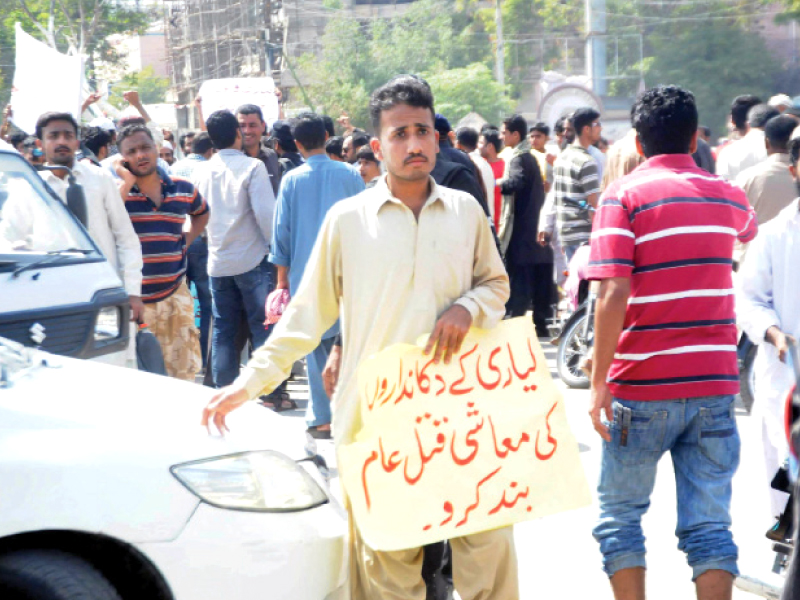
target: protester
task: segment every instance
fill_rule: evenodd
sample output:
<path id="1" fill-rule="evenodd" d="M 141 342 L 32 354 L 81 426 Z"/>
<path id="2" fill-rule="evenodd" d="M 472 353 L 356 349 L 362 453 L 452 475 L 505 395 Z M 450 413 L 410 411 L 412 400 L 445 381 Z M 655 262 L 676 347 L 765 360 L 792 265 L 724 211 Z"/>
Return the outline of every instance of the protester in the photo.
<path id="1" fill-rule="evenodd" d="M 85 151 L 81 159 L 101 168 L 101 161 L 106 159 L 109 155 L 109 151 L 112 139 L 111 135 L 105 130 L 99 127 L 85 127 L 82 131 L 82 136 L 81 143 Z"/>
<path id="2" fill-rule="evenodd" d="M 536 122 L 529 130 L 528 134 L 531 147 L 531 153 L 536 160 L 540 170 L 544 184 L 545 193 L 549 192 L 552 184 L 553 174 L 553 170 L 552 165 L 548 158 L 547 144 L 549 140 L 550 128 L 543 122 Z"/>
<path id="3" fill-rule="evenodd" d="M 159 153 L 159 157 L 167 163 L 171 167 L 175 161 L 174 148 L 171 142 L 165 139 L 160 146 Z"/>
<path id="4" fill-rule="evenodd" d="M 339 162 L 345 162 L 343 151 L 343 146 L 344 138 L 337 136 L 331 136 L 327 141 L 325 147 L 326 153 L 330 159 Z"/>
<path id="5" fill-rule="evenodd" d="M 607 156 L 607 160 L 606 167 L 603 174 L 602 185 L 603 190 L 607 189 L 613 182 L 631 172 L 642 163 L 645 159 L 638 151 L 636 145 L 636 129 L 631 129 L 622 139 L 614 143 L 609 149 Z"/>
<path id="6" fill-rule="evenodd" d="M 131 312 L 131 320 L 136 321 L 142 317 L 144 310 L 142 299 L 142 253 L 138 238 L 113 179 L 104 169 L 75 160 L 78 147 L 78 125 L 71 113 L 49 112 L 40 116 L 36 125 L 36 134 L 44 149 L 45 164 L 49 166 L 61 166 L 69 168 L 75 177 L 76 182 L 82 186 L 86 203 L 88 231 L 120 278 L 129 297 Z M 42 178 L 66 204 L 68 183 L 66 170 L 40 171 Z M 132 342 L 127 351 L 116 352 L 101 358 L 102 362 L 136 368 L 135 347 Z"/>
<path id="7" fill-rule="evenodd" d="M 558 118 L 555 123 L 553 128 L 554 142 L 549 147 L 549 151 L 557 156 L 563 149 L 567 143 L 565 138 L 566 132 L 566 126 L 567 116 L 565 115 Z"/>
<path id="8" fill-rule="evenodd" d="M 364 190 L 364 181 L 348 166 L 330 160 L 325 153 L 326 132 L 322 118 L 312 113 L 302 113 L 293 121 L 292 134 L 296 144 L 305 159 L 305 164 L 289 173 L 284 180 L 279 194 L 273 233 L 273 246 L 269 259 L 277 268 L 277 289 L 288 289 L 292 297 L 296 296 L 317 236 L 328 213 L 335 204 Z M 306 417 L 309 433 L 314 437 L 331 438 L 331 412 L 330 401 L 323 384 L 322 371 L 326 364 L 334 338 L 340 330 L 336 324 L 322 336 L 322 341 L 306 357 L 310 396 Z M 364 146 L 358 150 L 360 158 L 374 164 L 375 156 L 372 161 L 363 158 L 370 146 Z M 375 167 L 372 174 L 381 172 Z"/>
<path id="9" fill-rule="evenodd" d="M 778 110 L 782 114 L 788 109 L 793 106 L 793 102 L 790 96 L 783 94 L 778 94 L 771 97 L 768 102 L 768 105 Z"/>
<path id="10" fill-rule="evenodd" d="M 196 136 L 196 132 L 192 131 L 188 131 L 180 135 L 179 140 L 179 145 L 184 158 L 189 156 L 192 152 L 192 142 L 195 136 Z"/>
<path id="11" fill-rule="evenodd" d="M 711 174 L 715 174 L 716 170 L 716 163 L 711 148 L 707 142 L 699 135 L 700 129 L 698 129 L 697 148 L 692 156 L 697 166 Z"/>
<path id="12" fill-rule="evenodd" d="M 381 175 L 381 166 L 370 146 L 363 146 L 356 152 L 357 163 L 359 168 L 359 172 L 367 188 L 374 187 Z"/>
<path id="13" fill-rule="evenodd" d="M 718 147 L 716 159 L 716 168 L 717 174 L 733 182 L 740 171 L 766 158 L 763 136 L 763 132 L 754 132 L 750 136 L 749 114 L 752 108 L 761 104 L 761 99 L 751 95 L 743 95 L 735 98 L 731 106 L 730 121 L 731 134 L 728 142 L 722 144 Z"/>
<path id="14" fill-rule="evenodd" d="M 285 176 L 288 172 L 302 165 L 304 161 L 295 143 L 291 130 L 291 126 L 289 122 L 279 120 L 274 123 L 272 132 L 273 148 L 278 155 L 281 171 L 281 177 Z"/>
<path id="15" fill-rule="evenodd" d="M 798 290 L 797 266 L 800 262 L 800 211 L 796 196 L 764 225 L 760 221 L 759 235 L 751 244 L 739 274 L 737 299 L 737 322 L 759 348 L 754 365 L 758 397 L 754 405 L 754 414 L 760 422 L 767 486 L 788 456 L 788 447 L 785 430 L 785 400 L 788 392 L 794 384 L 794 370 L 787 364 L 788 344 L 800 339 L 800 294 Z M 786 169 L 794 183 L 799 181 L 800 139 L 789 142 Z M 770 488 L 770 500 L 771 516 L 777 519 L 784 511 L 787 501 L 787 494 Z M 773 132 L 772 124 L 789 117 L 781 116 L 769 122 L 767 132 Z"/>
<path id="16" fill-rule="evenodd" d="M 577 135 L 572 143 L 566 146 L 554 163 L 554 202 L 556 209 L 559 235 L 567 260 L 570 260 L 579 246 L 589 241 L 592 227 L 590 216 L 586 206 L 596 207 L 600 189 L 599 185 L 601 180 L 597 164 L 586 149 L 600 136 L 599 113 L 591 108 L 582 108 L 575 111 L 570 119 L 565 122 L 565 139 L 569 139 L 569 131 L 573 126 Z"/>
<path id="17" fill-rule="evenodd" d="M 338 444 L 350 443 L 357 431 L 358 394 L 355 375 L 360 360 L 396 343 L 413 343 L 422 334 L 432 332 L 426 351 L 449 363 L 471 325 L 491 328 L 502 318 L 509 285 L 499 256 L 493 251 L 494 241 L 486 216 L 471 197 L 437 185 L 430 177 L 436 153 L 433 101 L 428 85 L 413 77 L 401 75 L 373 93 L 370 110 L 378 139 L 371 143 L 388 176 L 372 189 L 335 205 L 324 222 L 297 296 L 293 298 L 267 345 L 256 352 L 247 371 L 232 386 L 216 395 L 204 411 L 203 422 L 223 430 L 226 415 L 260 392 L 271 388 L 286 376 L 295 360 L 313 350 L 342 313 L 344 353 L 341 381 L 335 400 L 334 427 Z M 462 600 L 519 600 L 513 536 L 511 527 L 452 539 L 454 581 Z M 389 552 L 372 550 L 360 536 L 351 516 L 351 593 L 353 600 L 380 598 L 415 599 L 423 597 L 425 588 L 421 575 L 422 549 Z M 434 250 L 442 239 L 459 239 L 458 252 Z M 421 292 L 432 300 L 421 304 L 416 300 Z M 392 232 L 390 236 L 375 235 L 376 231 Z"/>
<path id="18" fill-rule="evenodd" d="M 200 315 L 200 343 L 203 370 L 208 370 L 208 361 L 212 308 L 212 300 L 208 270 L 208 240 L 207 229 L 200 233 L 188 248 L 187 257 L 186 279 L 188 284 L 194 284 Z M 187 179 L 196 186 L 198 181 L 195 176 L 199 167 L 207 162 L 215 153 L 213 144 L 208 133 L 204 131 L 192 137 L 190 152 L 185 158 L 175 163 L 172 167 L 173 176 Z M 187 220 L 184 226 L 184 231 L 188 231 L 191 225 Z"/>
<path id="19" fill-rule="evenodd" d="M 764 225 L 781 213 L 797 196 L 798 191 L 795 185 L 795 180 L 790 171 L 791 163 L 787 148 L 796 124 L 795 119 L 787 115 L 782 115 L 769 120 L 765 127 L 765 136 L 767 159 L 743 171 L 737 176 L 735 183 L 744 190 L 752 207 L 756 213 L 759 225 Z M 738 243 L 735 246 L 734 261 L 740 265 L 745 258 L 746 246 Z"/>
<path id="20" fill-rule="evenodd" d="M 16 150 L 21 153 L 23 149 L 23 145 L 27 138 L 31 137 L 27 133 L 20 131 L 7 135 L 7 139 L 8 143 Z"/>
<path id="21" fill-rule="evenodd" d="M 498 129 L 493 127 L 484 127 L 481 131 L 477 149 L 479 153 L 489 164 L 491 168 L 496 182 L 502 178 L 505 170 L 505 162 L 498 156 L 502 148 L 502 143 Z M 499 230 L 499 221 L 502 210 L 502 194 L 500 190 L 499 185 L 495 184 L 494 195 L 489 197 L 488 201 L 491 205 L 491 209 L 490 213 L 493 217 L 493 223 L 496 230 Z"/>
<path id="22" fill-rule="evenodd" d="M 498 185 L 504 197 L 504 213 L 501 218 L 500 240 L 502 245 L 506 242 L 504 258 L 510 281 L 510 296 L 506 305 L 507 314 L 511 317 L 524 316 L 532 306 L 537 337 L 549 337 L 548 320 L 552 317 L 553 267 L 554 262 L 552 250 L 537 243 L 538 223 L 545 196 L 541 173 L 527 138 L 528 130 L 526 120 L 521 115 L 513 115 L 503 120 L 501 131 L 505 146 L 513 148 L 514 152 Z"/>
<path id="23" fill-rule="evenodd" d="M 28 162 L 35 167 L 44 164 L 44 160 L 45 160 L 41 142 L 37 137 L 31 136 L 26 136 L 22 143 L 21 142 L 19 151 Z"/>
<path id="24" fill-rule="evenodd" d="M 158 167 L 157 145 L 149 128 L 142 124 L 126 126 L 118 135 L 119 156 L 114 159 L 115 170 L 120 179 L 119 188 L 127 210 L 140 241 L 144 264 L 143 268 L 142 299 L 145 305 L 143 318 L 160 343 L 167 371 L 170 376 L 192 382 L 201 367 L 199 335 L 195 325 L 193 300 L 184 279 L 186 268 L 186 250 L 205 228 L 209 217 L 206 202 L 190 182 L 179 178 L 173 179 Z M 188 233 L 184 234 L 182 228 L 187 214 L 192 222 Z"/>
<path id="25" fill-rule="evenodd" d="M 187 179 L 195 183 L 193 176 L 196 169 L 208 161 L 214 155 L 215 151 L 213 143 L 208 133 L 204 131 L 192 137 L 189 150 L 185 158 L 175 162 L 171 168 L 173 176 Z"/>
<path id="26" fill-rule="evenodd" d="M 358 149 L 369 144 L 371 138 L 366 133 L 360 130 L 354 129 L 351 134 L 345 137 L 343 143 L 343 152 L 345 161 L 351 164 L 356 164 L 356 154 Z"/>
<path id="27" fill-rule="evenodd" d="M 473 163 L 483 189 L 489 211 L 491 217 L 494 218 L 494 199 L 495 177 L 491 166 L 488 161 L 481 156 L 477 149 L 479 137 L 478 131 L 470 127 L 460 127 L 456 132 L 456 149 L 467 154 L 469 158 Z"/>
<path id="28" fill-rule="evenodd" d="M 268 263 L 267 257 L 272 239 L 272 228 L 275 199 L 265 166 L 259 159 L 248 156 L 242 149 L 243 135 L 237 117 L 225 109 L 211 113 L 206 122 L 206 129 L 213 144 L 219 150 L 195 175 L 198 191 L 207 201 L 211 215 L 208 224 L 208 269 L 212 298 L 213 323 L 212 328 L 212 368 L 214 382 L 220 387 L 231 384 L 239 374 L 240 354 L 235 342 L 241 312 L 245 314 L 254 347 L 261 347 L 269 335 L 264 326 L 266 297 L 273 289 L 273 272 Z"/>
<path id="29" fill-rule="evenodd" d="M 739 441 L 733 406 L 739 387 L 731 259 L 734 240 L 748 241 L 756 235 L 756 218 L 742 190 L 700 170 L 689 155 L 696 149 L 697 111 L 693 94 L 675 86 L 659 86 L 640 94 L 632 111 L 632 123 L 637 132 L 637 146 L 648 160 L 632 173 L 614 182 L 603 194 L 594 222 L 589 277 L 601 281 L 596 308 L 590 416 L 594 427 L 604 440 L 598 494 L 601 515 L 594 531 L 616 599 L 645 599 L 645 548 L 640 519 L 649 506 L 659 459 L 669 450 L 676 478 L 678 516 L 676 534 L 691 567 L 699 600 L 730 598 L 739 554 L 730 531 L 731 482 L 739 461 Z"/>
<path id="30" fill-rule="evenodd" d="M 246 104 L 239 107 L 236 112 L 236 116 L 242 131 L 243 143 L 243 150 L 248 156 L 261 160 L 267 170 L 274 195 L 277 196 L 282 175 L 282 171 L 277 152 L 271 148 L 264 147 L 260 141 L 266 132 L 267 126 L 260 108 L 253 104 Z"/>
<path id="31" fill-rule="evenodd" d="M 450 138 L 453 135 L 451 126 L 447 118 L 437 113 L 435 121 L 436 130 L 439 134 L 439 154 L 445 159 L 451 162 L 455 162 L 464 166 L 468 169 L 473 176 L 477 179 L 476 169 L 473 163 L 465 153 L 455 148 Z"/>

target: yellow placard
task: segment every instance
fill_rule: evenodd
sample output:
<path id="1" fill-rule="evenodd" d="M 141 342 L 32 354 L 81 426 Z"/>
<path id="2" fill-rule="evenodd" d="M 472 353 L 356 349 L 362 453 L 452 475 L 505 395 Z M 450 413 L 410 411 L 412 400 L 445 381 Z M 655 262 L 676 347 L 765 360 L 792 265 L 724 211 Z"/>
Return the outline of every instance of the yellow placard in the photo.
<path id="1" fill-rule="evenodd" d="M 339 448 L 338 461 L 342 482 L 362 538 L 375 550 L 398 550 L 496 528 L 587 505 L 591 499 L 576 443 L 568 425 L 562 396 L 552 380 L 530 318 L 505 320 L 492 330 L 472 330 L 450 365 L 434 364 L 419 346 L 401 345 L 393 346 L 362 362 L 358 374 L 362 426 L 352 442 Z"/>

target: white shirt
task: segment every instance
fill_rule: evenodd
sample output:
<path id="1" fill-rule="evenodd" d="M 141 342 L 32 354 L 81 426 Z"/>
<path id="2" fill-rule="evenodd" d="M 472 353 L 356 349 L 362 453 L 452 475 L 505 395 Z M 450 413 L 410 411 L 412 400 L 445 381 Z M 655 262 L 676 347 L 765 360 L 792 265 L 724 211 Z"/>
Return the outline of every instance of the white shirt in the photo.
<path id="1" fill-rule="evenodd" d="M 800 262 L 800 209 L 797 198 L 770 222 L 760 227 L 758 235 L 752 243 L 738 274 L 737 307 L 737 321 L 753 342 L 760 346 L 755 365 L 759 394 L 771 392 L 761 387 L 761 381 L 768 385 L 772 393 L 785 394 L 793 381 L 793 375 L 789 367 L 779 361 L 776 348 L 764 340 L 766 332 L 771 326 L 777 326 L 784 332 L 800 340 L 800 278 L 797 273 Z"/>
<path id="2" fill-rule="evenodd" d="M 224 149 L 194 170 L 193 175 L 197 190 L 205 199 L 209 206 L 210 217 L 207 228 L 209 249 L 208 270 L 210 276 L 219 277 L 239 275 L 255 268 L 268 255 L 271 240 L 273 218 L 276 202 L 268 174 L 263 162 L 234 149 Z"/>
<path id="3" fill-rule="evenodd" d="M 751 129 L 744 137 L 726 146 L 720 152 L 716 164 L 716 174 L 730 181 L 734 181 L 742 171 L 759 163 L 767 158 L 767 152 L 765 144 L 765 132 L 760 129 Z"/>
<path id="4" fill-rule="evenodd" d="M 494 216 L 494 198 L 495 178 L 490 164 L 480 154 L 476 149 L 469 155 L 480 172 L 490 214 L 493 219 Z"/>
<path id="5" fill-rule="evenodd" d="M 87 227 L 88 231 L 100 249 L 118 273 L 128 294 L 134 296 L 141 296 L 142 271 L 143 265 L 141 245 L 114 180 L 106 170 L 83 162 L 76 162 L 72 170 L 78 183 L 83 187 L 87 208 L 88 220 Z M 66 177 L 62 180 L 50 171 L 40 171 L 42 178 L 58 195 L 65 204 L 68 181 Z"/>

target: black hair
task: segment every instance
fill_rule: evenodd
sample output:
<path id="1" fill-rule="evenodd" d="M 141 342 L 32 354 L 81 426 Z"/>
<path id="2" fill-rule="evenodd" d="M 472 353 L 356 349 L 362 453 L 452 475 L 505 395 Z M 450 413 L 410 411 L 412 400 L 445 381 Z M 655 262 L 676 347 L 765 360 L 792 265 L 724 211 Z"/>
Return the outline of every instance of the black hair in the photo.
<path id="1" fill-rule="evenodd" d="M 17 131 L 17 132 L 10 134 L 7 138 L 9 144 L 16 148 L 25 141 L 28 136 L 27 132 L 21 131 Z"/>
<path id="2" fill-rule="evenodd" d="M 456 132 L 456 138 L 459 143 L 472 152 L 477 146 L 479 135 L 478 131 L 471 127 L 464 126 L 457 129 Z"/>
<path id="3" fill-rule="evenodd" d="M 591 126 L 593 121 L 597 120 L 600 116 L 600 113 L 595 109 L 588 107 L 583 107 L 574 111 L 574 112 L 569 118 L 573 126 L 576 136 L 579 137 L 586 126 Z"/>
<path id="4" fill-rule="evenodd" d="M 214 147 L 210 135 L 206 132 L 202 132 L 195 135 L 191 143 L 191 153 L 202 155 L 206 153 Z"/>
<path id="5" fill-rule="evenodd" d="M 183 149 L 187 140 L 188 139 L 192 139 L 196 136 L 196 132 L 190 131 L 185 133 L 184 133 L 179 136 L 179 145 L 181 149 Z"/>
<path id="6" fill-rule="evenodd" d="M 700 131 L 706 136 L 710 138 L 712 134 L 712 131 L 710 127 L 704 125 L 700 125 L 699 124 L 698 129 Z"/>
<path id="7" fill-rule="evenodd" d="M 546 123 L 542 122 L 538 122 L 531 126 L 528 132 L 529 134 L 535 132 L 539 132 L 543 134 L 548 138 L 550 134 L 550 128 Z"/>
<path id="8" fill-rule="evenodd" d="M 759 104 L 754 106 L 749 110 L 747 119 L 748 125 L 752 128 L 763 128 L 769 120 L 781 114 L 777 109 L 767 104 Z"/>
<path id="9" fill-rule="evenodd" d="M 369 144 L 371 137 L 367 134 L 363 132 L 354 132 L 351 137 L 352 139 L 352 147 L 354 151 L 361 147 Z"/>
<path id="10" fill-rule="evenodd" d="M 213 112 L 206 121 L 206 128 L 212 142 L 216 148 L 220 150 L 230 148 L 234 145 L 240 127 L 237 118 L 228 109 L 224 109 Z"/>
<path id="11" fill-rule="evenodd" d="M 527 123 L 523 116 L 515 114 L 503 119 L 503 122 L 508 132 L 515 132 L 519 134 L 520 140 L 524 140 L 527 134 Z"/>
<path id="12" fill-rule="evenodd" d="M 91 126 L 83 129 L 82 134 L 82 143 L 97 156 L 101 148 L 108 146 L 112 140 L 110 133 L 102 128 Z"/>
<path id="13" fill-rule="evenodd" d="M 327 154 L 333 155 L 343 159 L 343 146 L 344 138 L 340 136 L 333 136 L 328 139 L 325 146 L 325 150 Z"/>
<path id="14" fill-rule="evenodd" d="M 567 119 L 567 115 L 563 115 L 556 120 L 553 130 L 556 135 L 562 135 L 565 130 L 565 122 Z"/>
<path id="15" fill-rule="evenodd" d="M 750 109 L 754 106 L 762 103 L 761 99 L 753 95 L 740 95 L 735 98 L 731 105 L 731 118 L 737 130 L 744 130 L 747 124 L 747 116 Z"/>
<path id="16" fill-rule="evenodd" d="M 312 112 L 303 112 L 291 121 L 291 131 L 293 138 L 303 146 L 307 151 L 316 150 L 324 147 L 326 139 L 326 130 L 324 121 L 322 117 Z"/>
<path id="17" fill-rule="evenodd" d="M 27 135 L 21 143 L 23 150 L 29 150 L 33 149 L 37 147 L 37 138 L 33 136 Z"/>
<path id="18" fill-rule="evenodd" d="M 791 164 L 796 166 L 800 157 L 800 138 L 795 138 L 790 140 L 787 146 L 787 150 L 790 156 Z"/>
<path id="19" fill-rule="evenodd" d="M 79 132 L 79 126 L 73 115 L 68 112 L 58 112 L 53 111 L 42 114 L 37 120 L 35 128 L 35 135 L 39 140 L 43 139 L 43 130 L 48 124 L 54 121 L 67 121 L 72 125 L 75 131 L 76 138 Z"/>
<path id="20" fill-rule="evenodd" d="M 636 129 L 645 157 L 649 158 L 656 155 L 667 154 L 683 154 L 689 152 L 692 139 L 696 133 L 698 124 L 698 115 L 694 95 L 690 92 L 674 85 L 664 86 L 660 85 L 645 91 L 637 98 L 632 111 L 632 125 Z"/>
<path id="21" fill-rule="evenodd" d="M 327 115 L 321 116 L 325 126 L 325 129 L 329 137 L 335 137 L 336 133 L 335 132 L 335 128 L 333 119 Z"/>
<path id="22" fill-rule="evenodd" d="M 410 75 L 402 75 L 392 79 L 388 82 L 374 91 L 371 96 L 369 106 L 370 115 L 373 127 L 379 133 L 382 113 L 399 105 L 406 105 L 412 107 L 430 109 L 432 124 L 435 119 L 434 100 L 430 87 L 425 81 L 418 77 Z"/>
<path id="23" fill-rule="evenodd" d="M 254 114 L 258 116 L 261 121 L 264 122 L 263 114 L 261 108 L 254 104 L 245 104 L 238 107 L 236 111 L 236 115 L 250 115 Z"/>
<path id="24" fill-rule="evenodd" d="M 153 135 L 149 128 L 146 125 L 138 123 L 133 123 L 135 124 L 125 126 L 117 135 L 117 148 L 121 150 L 123 141 L 132 136 L 139 133 L 143 133 L 149 137 L 151 141 L 154 141 Z"/>
<path id="25" fill-rule="evenodd" d="M 796 118 L 786 115 L 781 115 L 773 118 L 768 121 L 765 126 L 765 136 L 770 145 L 774 150 L 785 151 L 794 130 L 798 126 Z"/>
<path id="26" fill-rule="evenodd" d="M 146 125 L 147 121 L 143 117 L 139 116 L 127 116 L 121 118 L 118 123 L 118 130 L 120 131 L 125 128 L 131 125 Z"/>
<path id="27" fill-rule="evenodd" d="M 503 144 L 500 136 L 499 131 L 496 127 L 492 126 L 484 126 L 481 130 L 481 134 L 484 138 L 487 143 L 492 144 L 495 148 L 496 152 L 500 152 L 502 148 Z"/>
<path id="28" fill-rule="evenodd" d="M 370 161 L 380 165 L 380 161 L 376 157 L 371 147 L 369 145 L 360 147 L 356 154 L 356 160 L 362 159 Z"/>

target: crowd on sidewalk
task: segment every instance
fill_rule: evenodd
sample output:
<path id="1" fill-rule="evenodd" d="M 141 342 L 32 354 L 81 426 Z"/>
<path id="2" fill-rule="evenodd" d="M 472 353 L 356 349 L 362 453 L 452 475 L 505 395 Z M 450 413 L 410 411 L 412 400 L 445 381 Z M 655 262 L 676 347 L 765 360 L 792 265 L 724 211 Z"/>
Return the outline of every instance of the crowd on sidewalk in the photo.
<path id="1" fill-rule="evenodd" d="M 660 86 L 641 93 L 632 109 L 632 132 L 611 145 L 602 136 L 601 113 L 590 107 L 576 108 L 551 125 L 515 114 L 483 127 L 456 126 L 435 110 L 431 89 L 422 78 L 406 75 L 393 78 L 371 95 L 369 131 L 353 126 L 346 114 L 336 119 L 308 111 L 267 123 L 259 107 L 251 104 L 203 115 L 201 98 L 196 103 L 201 130 L 176 134 L 153 124 L 135 91 L 124 96 L 141 114 L 114 122 L 104 117 L 81 125 L 71 113 L 45 112 L 31 134 L 12 130 L 13 109 L 7 106 L 0 135 L 32 164 L 63 168 L 41 172 L 42 178 L 64 200 L 68 168 L 85 190 L 89 231 L 120 276 L 130 297 L 132 320 L 148 325 L 159 341 L 168 375 L 221 388 L 204 412 L 204 423 L 224 431 L 226 415 L 252 398 L 277 411 L 297 408 L 284 385 L 296 360 L 306 359 L 310 396 L 306 416 L 309 435 L 341 444 L 352 440 L 358 423 L 355 372 L 360 360 L 388 346 L 430 334 L 427 350 L 437 361 L 450 362 L 471 325 L 490 328 L 501 319 L 531 314 L 538 337 L 545 338 L 568 263 L 580 247 L 590 245 L 588 277 L 598 282 L 590 419 L 604 442 L 599 486 L 600 518 L 594 531 L 616 598 L 644 598 L 645 549 L 640 520 L 648 506 L 658 460 L 671 453 L 678 491 L 677 536 L 692 568 L 700 600 L 730 598 L 738 552 L 730 531 L 731 482 L 741 450 L 732 406 L 738 389 L 737 324 L 759 347 L 755 404 L 763 429 L 766 485 L 790 453 L 783 431 L 783 398 L 795 379 L 786 357 L 800 329 L 800 294 L 794 286 L 794 267 L 800 263 L 798 181 L 800 107 L 783 95 L 764 102 L 749 94 L 732 100 L 729 137 L 712 148 L 710 130 L 700 125 L 693 94 L 676 86 Z M 437 599 L 442 578 L 451 577 L 463 600 L 519 598 L 512 528 L 457 538 L 444 545 L 394 552 L 375 552 L 351 526 L 352 598 Z M 776 518 L 786 511 L 787 495 L 775 492 L 771 511 Z M 134 350 L 107 359 L 135 369 Z M 242 370 L 242 355 L 249 345 L 252 357 Z"/>

